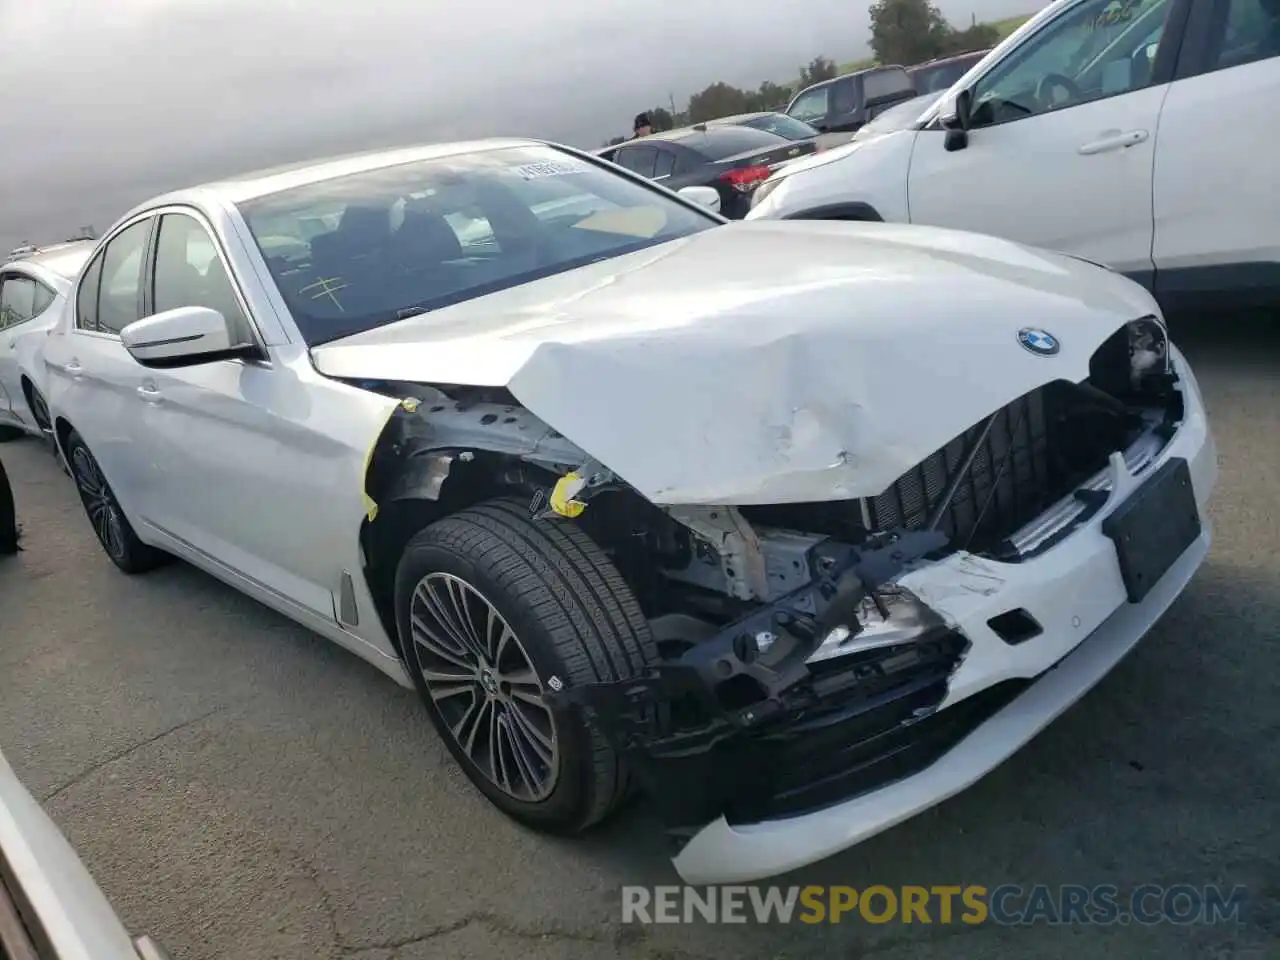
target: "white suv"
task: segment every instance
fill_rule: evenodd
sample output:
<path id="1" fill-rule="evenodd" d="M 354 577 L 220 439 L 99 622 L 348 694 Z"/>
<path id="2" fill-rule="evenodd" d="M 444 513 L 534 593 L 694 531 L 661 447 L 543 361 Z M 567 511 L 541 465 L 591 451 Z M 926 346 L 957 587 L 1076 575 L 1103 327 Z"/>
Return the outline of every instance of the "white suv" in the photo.
<path id="1" fill-rule="evenodd" d="M 758 189 L 748 218 L 884 220 L 946 226 L 997 235 L 1102 263 L 1145 284 L 1167 307 L 1231 292 L 1247 303 L 1280 298 L 1280 194 L 1276 158 L 1280 150 L 1280 0 L 1056 0 L 989 54 L 907 128 L 791 163 Z"/>

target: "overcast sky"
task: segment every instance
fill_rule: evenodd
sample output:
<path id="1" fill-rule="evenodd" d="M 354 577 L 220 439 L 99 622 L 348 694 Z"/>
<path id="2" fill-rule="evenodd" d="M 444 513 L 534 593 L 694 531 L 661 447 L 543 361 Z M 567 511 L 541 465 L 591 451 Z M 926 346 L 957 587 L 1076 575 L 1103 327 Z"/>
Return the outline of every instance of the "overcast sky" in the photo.
<path id="1" fill-rule="evenodd" d="M 742 86 L 793 79 L 799 65 L 820 54 L 841 61 L 864 56 L 868 33 L 865 7 L 836 0 L 689 0 L 644 5 L 624 0 L 349 0 L 0 0 L 0 88 L 4 95 L 0 121 L 0 248 L 58 239 L 86 223 L 104 231 L 127 207 L 165 190 L 281 162 L 376 146 L 485 136 L 533 135 L 591 147 L 627 130 L 636 111 L 686 97 L 718 79 Z M 1027 12 L 1040 0 L 939 0 L 942 11 L 957 25 Z"/>

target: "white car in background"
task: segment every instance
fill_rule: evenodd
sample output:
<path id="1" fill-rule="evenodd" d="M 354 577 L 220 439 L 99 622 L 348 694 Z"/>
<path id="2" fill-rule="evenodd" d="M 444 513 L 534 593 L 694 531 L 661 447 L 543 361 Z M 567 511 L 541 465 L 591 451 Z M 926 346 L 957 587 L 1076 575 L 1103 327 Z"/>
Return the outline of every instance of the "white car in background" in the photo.
<path id="1" fill-rule="evenodd" d="M 58 828 L 17 778 L 4 756 L 0 753 L 0 958 L 7 960 L 166 960 L 168 954 L 149 936 L 131 937 L 93 878 Z"/>
<path id="2" fill-rule="evenodd" d="M 986 233 L 1074 255 L 1109 267 L 1143 283 L 1167 307 L 1238 302 L 1243 306 L 1280 299 L 1280 124 L 1280 0 L 1056 0 L 985 57 L 909 128 L 790 164 L 757 189 L 748 218 L 877 220 L 943 226 Z"/>
<path id="3" fill-rule="evenodd" d="M 77 240 L 41 248 L 27 247 L 0 265 L 0 442 L 25 435 L 48 436 L 51 428 L 45 397 L 44 375 L 41 348 L 65 303 L 67 291 L 95 245 L 92 240 Z"/>

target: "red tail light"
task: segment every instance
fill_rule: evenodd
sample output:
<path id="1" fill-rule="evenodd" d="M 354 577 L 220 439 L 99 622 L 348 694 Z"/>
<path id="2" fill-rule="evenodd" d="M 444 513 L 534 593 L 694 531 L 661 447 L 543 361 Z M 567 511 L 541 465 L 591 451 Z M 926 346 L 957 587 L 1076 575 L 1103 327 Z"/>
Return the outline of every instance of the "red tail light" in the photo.
<path id="1" fill-rule="evenodd" d="M 768 166 L 759 165 L 729 170 L 721 174 L 720 179 L 728 183 L 735 189 L 741 192 L 749 192 L 769 177 L 772 172 Z"/>

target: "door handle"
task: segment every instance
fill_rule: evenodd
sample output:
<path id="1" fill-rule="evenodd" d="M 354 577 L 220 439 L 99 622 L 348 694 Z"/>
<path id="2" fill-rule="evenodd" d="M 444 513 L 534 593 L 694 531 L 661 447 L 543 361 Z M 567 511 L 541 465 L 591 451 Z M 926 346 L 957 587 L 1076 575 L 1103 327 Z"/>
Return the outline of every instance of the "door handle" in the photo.
<path id="1" fill-rule="evenodd" d="M 76 360 L 71 360 L 62 367 L 63 371 L 74 379 L 80 379 L 83 374 L 83 369 L 80 363 Z"/>
<path id="2" fill-rule="evenodd" d="M 1147 140 L 1149 136 L 1148 130 L 1134 130 L 1125 132 L 1109 131 L 1097 140 L 1084 144 L 1078 148 L 1078 153 L 1085 156 L 1094 155 L 1134 146 Z"/>
<path id="3" fill-rule="evenodd" d="M 151 403 L 159 403 L 163 398 L 161 392 L 156 388 L 154 384 L 145 383 L 136 388 L 137 394 L 144 400 Z"/>

